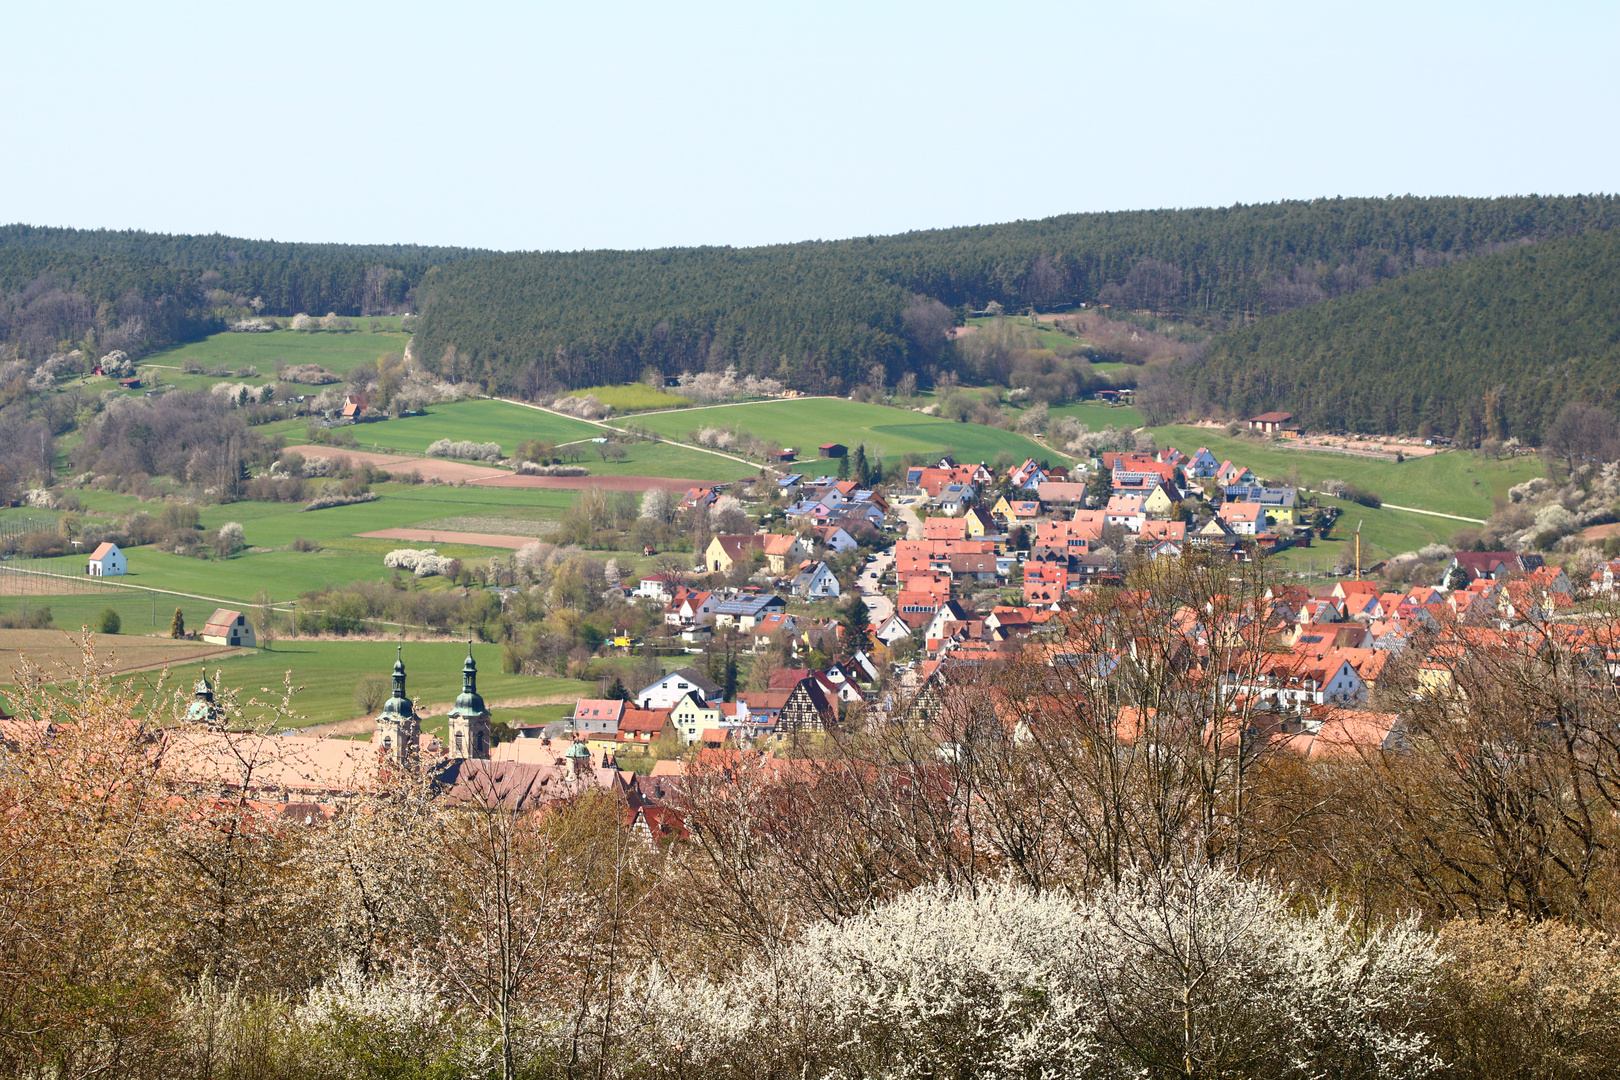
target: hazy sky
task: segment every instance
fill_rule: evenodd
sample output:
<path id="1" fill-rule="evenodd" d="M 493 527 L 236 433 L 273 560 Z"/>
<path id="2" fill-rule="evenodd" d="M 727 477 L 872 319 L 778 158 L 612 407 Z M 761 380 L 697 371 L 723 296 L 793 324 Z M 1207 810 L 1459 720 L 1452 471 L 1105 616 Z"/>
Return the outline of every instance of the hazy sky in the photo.
<path id="1" fill-rule="evenodd" d="M 7 4 L 0 87 L 9 106 L 0 145 L 0 221 L 351 242 L 421 242 L 515 249 L 772 243 L 1127 208 L 1226 204 L 1323 195 L 1569 193 L 1618 190 L 1620 5 L 1561 3 L 1090 3 L 608 3 L 177 4 Z"/>

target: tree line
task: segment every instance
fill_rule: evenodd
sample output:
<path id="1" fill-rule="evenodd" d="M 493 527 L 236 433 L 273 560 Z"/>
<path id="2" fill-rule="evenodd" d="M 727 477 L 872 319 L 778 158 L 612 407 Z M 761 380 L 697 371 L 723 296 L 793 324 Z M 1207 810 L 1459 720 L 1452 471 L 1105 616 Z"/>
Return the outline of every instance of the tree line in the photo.
<path id="1" fill-rule="evenodd" d="M 1144 375 L 1137 400 L 1154 422 L 1213 411 L 1240 417 L 1274 409 L 1290 411 L 1307 427 L 1382 433 L 1440 435 L 1472 446 L 1483 440 L 1539 442 L 1566 403 L 1577 400 L 1614 409 L 1620 398 L 1613 374 L 1620 359 L 1620 242 L 1611 231 L 1528 246 L 1386 282 L 1343 299 L 1266 319 L 1216 338 L 1206 355 Z"/>
<path id="2" fill-rule="evenodd" d="M 890 380 L 935 361 L 943 344 L 936 318 L 916 316 L 930 301 L 961 315 L 994 302 L 1011 311 L 1095 303 L 1174 313 L 1217 329 L 1351 292 L 1419 269 L 1464 260 L 1517 244 L 1613 228 L 1620 203 L 1608 196 L 1572 197 L 1337 199 L 1206 209 L 1070 215 L 1035 221 L 746 249 L 710 248 L 495 255 L 438 267 L 426 275 L 419 291 L 424 319 L 416 354 L 447 373 L 451 365 L 508 392 L 537 393 L 558 388 L 635 380 L 648 365 L 663 372 L 737 368 L 803 388 L 842 391 L 865 381 L 873 364 L 884 365 Z"/>
<path id="3" fill-rule="evenodd" d="M 303 312 L 352 316 L 395 313 L 413 308 L 415 288 L 427 268 L 478 254 L 470 249 L 397 245 L 302 244 L 223 237 L 37 227 L 18 224 L 0 227 L 0 345 L 10 344 L 31 360 L 92 337 L 105 349 L 122 348 L 136 354 L 194 339 L 226 328 L 222 309 L 241 307 L 266 314 L 288 316 Z"/>

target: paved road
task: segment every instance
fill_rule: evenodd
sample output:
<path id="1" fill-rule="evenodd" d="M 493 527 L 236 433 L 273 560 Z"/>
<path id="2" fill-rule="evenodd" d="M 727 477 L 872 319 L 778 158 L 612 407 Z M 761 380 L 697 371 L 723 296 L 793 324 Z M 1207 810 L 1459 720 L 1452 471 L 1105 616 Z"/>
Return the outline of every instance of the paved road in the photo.
<path id="1" fill-rule="evenodd" d="M 864 565 L 858 577 L 857 582 L 873 623 L 880 625 L 894 613 L 893 601 L 882 592 L 882 580 L 894 567 L 894 552 L 892 547 L 878 555 L 877 561 Z"/>

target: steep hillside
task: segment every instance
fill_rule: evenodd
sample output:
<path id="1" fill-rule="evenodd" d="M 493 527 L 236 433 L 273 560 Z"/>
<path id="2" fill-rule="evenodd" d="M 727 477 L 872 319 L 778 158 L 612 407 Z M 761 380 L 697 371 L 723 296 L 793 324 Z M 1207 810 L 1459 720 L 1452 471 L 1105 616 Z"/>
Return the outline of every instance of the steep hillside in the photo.
<path id="1" fill-rule="evenodd" d="M 866 379 L 873 364 L 882 364 L 892 378 L 938 359 L 940 309 L 912 303 L 917 294 L 950 306 L 1056 307 L 1091 301 L 1172 312 L 1213 327 L 1342 295 L 1429 266 L 1443 265 L 1517 244 L 1612 228 L 1620 218 L 1620 202 L 1610 196 L 1573 197 L 1338 199 L 1205 209 L 1074 215 L 1016 223 L 749 249 L 677 249 L 639 252 L 527 253 L 464 261 L 429 272 L 420 290 L 424 320 L 415 355 L 517 392 L 635 379 L 648 364 L 667 372 L 732 365 L 807 389 L 835 391 Z"/>
<path id="2" fill-rule="evenodd" d="M 263 314 L 290 315 L 301 312 L 357 316 L 411 309 L 415 287 L 428 267 L 479 254 L 467 249 L 390 245 L 304 244 L 246 240 L 221 236 L 176 236 L 130 231 L 58 229 L 11 225 L 0 227 L 0 345 L 10 344 L 34 360 L 64 344 L 81 344 L 92 334 L 96 343 L 139 353 L 192 339 L 221 328 L 226 308 L 256 299 Z"/>
<path id="3" fill-rule="evenodd" d="M 1578 399 L 1613 407 L 1620 403 L 1620 234 L 1605 232 L 1518 249 L 1443 268 L 1423 271 L 1349 296 L 1263 320 L 1219 338 L 1206 359 L 1181 371 L 1178 396 L 1144 394 L 1150 418 L 1162 420 L 1182 408 L 1212 406 L 1237 417 L 1274 408 L 1293 412 L 1308 426 L 1387 433 L 1417 433 L 1427 421 L 1436 434 L 1472 439 L 1517 437 L 1533 443 L 1567 400 Z"/>

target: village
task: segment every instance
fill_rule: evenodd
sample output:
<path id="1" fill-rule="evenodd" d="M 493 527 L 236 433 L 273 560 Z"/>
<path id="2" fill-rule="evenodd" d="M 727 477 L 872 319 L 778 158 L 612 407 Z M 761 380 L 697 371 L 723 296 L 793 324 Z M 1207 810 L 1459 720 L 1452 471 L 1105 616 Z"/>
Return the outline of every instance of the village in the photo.
<path id="1" fill-rule="evenodd" d="M 302 807 L 338 802 L 377 784 L 389 767 L 428 771 L 451 804 L 490 783 L 522 810 L 592 789 L 623 797 L 628 824 L 653 841 L 683 835 L 678 796 L 689 769 L 740 755 L 769 764 L 826 753 L 838 734 L 895 725 L 931 728 L 945 689 L 1033 661 L 1051 669 L 1079 663 L 1096 686 L 1139 657 L 1128 639 L 1090 640 L 1084 612 L 1100 598 L 1140 616 L 1140 632 L 1173 639 L 1179 680 L 1214 680 L 1211 730 L 1237 725 L 1274 748 L 1312 761 L 1401 748 L 1404 718 L 1378 704 L 1385 666 L 1421 648 L 1418 678 L 1439 686 L 1472 646 L 1528 648 L 1550 635 L 1573 641 L 1598 632 L 1566 620 L 1578 598 L 1614 596 L 1620 561 L 1607 562 L 1582 583 L 1526 552 L 1458 552 L 1435 585 L 1391 591 L 1385 582 L 1355 577 L 1318 585 L 1293 584 L 1265 568 L 1270 554 L 1332 528 L 1334 518 L 1296 488 L 1264 481 L 1239 463 L 1170 448 L 1150 453 L 1108 453 L 1070 468 L 1029 460 L 1001 470 L 944 459 L 909 469 L 886 488 L 794 472 L 765 483 L 697 486 L 681 494 L 679 510 L 700 521 L 728 497 L 776 528 L 712 535 L 695 560 L 612 585 L 604 600 L 647 614 L 645 639 L 618 638 L 603 648 L 670 656 L 642 686 L 618 678 L 553 722 L 505 724 L 484 705 L 470 648 L 444 737 L 426 735 L 405 681 L 409 646 L 400 646 L 389 699 L 376 716 L 369 743 L 233 731 L 205 680 L 198 684 L 192 716 L 202 723 L 176 745 L 181 771 L 216 779 L 246 761 L 241 784 L 255 796 Z M 1231 566 L 1232 579 L 1265 585 L 1229 611 L 1172 610 L 1152 586 L 1196 561 Z M 239 611 L 220 609 L 201 632 L 205 641 L 253 647 L 252 627 Z M 122 552 L 104 543 L 89 557 L 86 574 L 117 575 L 127 566 Z M 1039 709 L 1024 708 L 1004 717 L 1017 730 L 1040 724 Z M 831 443 L 821 449 L 826 465 L 849 452 Z M 739 679 L 739 664 L 751 665 L 752 686 Z"/>

